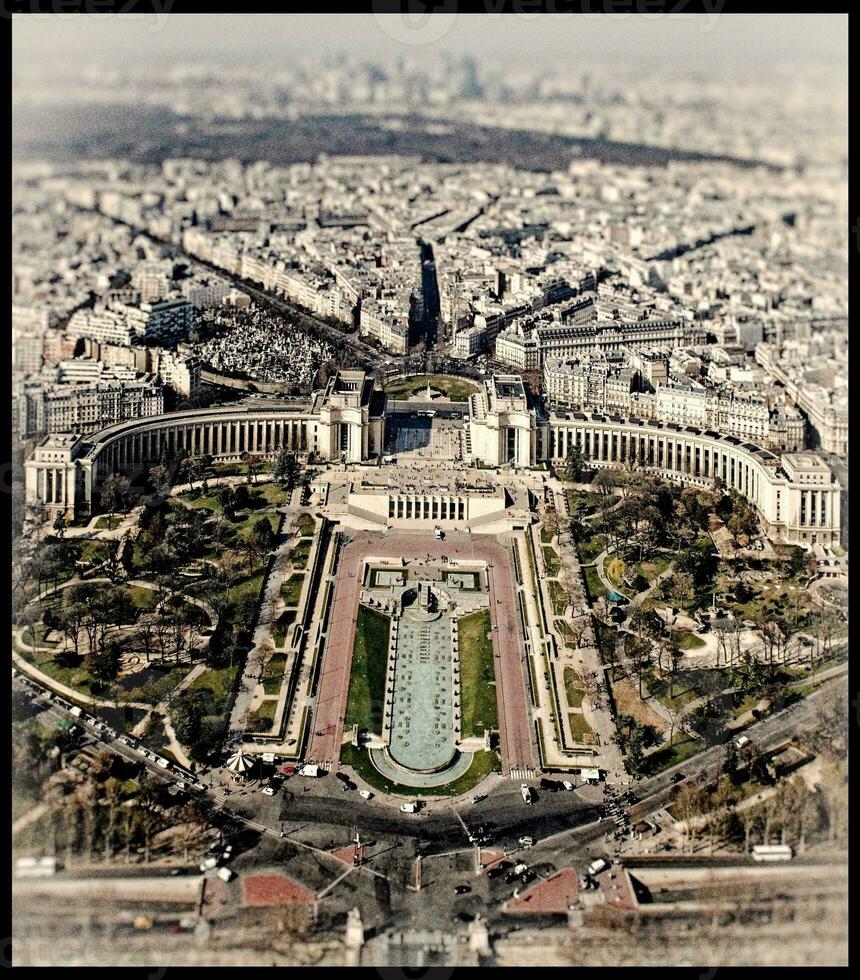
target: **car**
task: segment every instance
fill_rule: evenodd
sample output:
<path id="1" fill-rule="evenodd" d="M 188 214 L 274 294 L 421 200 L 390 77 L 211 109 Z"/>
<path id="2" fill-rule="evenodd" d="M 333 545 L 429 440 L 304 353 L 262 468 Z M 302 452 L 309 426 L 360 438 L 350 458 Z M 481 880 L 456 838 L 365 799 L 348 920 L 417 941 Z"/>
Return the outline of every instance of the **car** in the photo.
<path id="1" fill-rule="evenodd" d="M 490 868 L 487 872 L 487 877 L 490 879 L 494 879 L 501 876 L 505 874 L 505 869 L 499 866 L 495 866 Z"/>
<path id="2" fill-rule="evenodd" d="M 525 835 L 518 838 L 518 842 L 522 847 L 527 848 L 532 847 L 535 843 L 534 839 L 530 836 Z"/>
<path id="3" fill-rule="evenodd" d="M 571 791 L 575 789 L 575 785 L 571 782 L 566 780 L 562 782 L 563 788 L 567 791 Z"/>
<path id="4" fill-rule="evenodd" d="M 345 773 L 340 771 L 335 773 L 335 777 L 342 782 L 346 783 L 350 782 L 349 776 Z"/>
<path id="5" fill-rule="evenodd" d="M 169 761 L 162 757 L 155 757 L 156 764 L 160 767 L 164 769 L 170 769 L 171 765 Z"/>
<path id="6" fill-rule="evenodd" d="M 368 800 L 372 799 L 374 794 L 368 790 L 364 789 L 359 791 L 359 794 L 363 799 Z"/>
<path id="7" fill-rule="evenodd" d="M 474 914 L 464 911 L 458 911 L 454 917 L 457 920 L 464 923 L 469 923 L 473 921 L 475 917 Z"/>
<path id="8" fill-rule="evenodd" d="M 671 778 L 671 783 L 676 784 L 684 780 L 687 776 L 682 772 L 678 772 L 673 774 Z"/>
<path id="9" fill-rule="evenodd" d="M 534 880 L 536 876 L 535 872 L 531 870 L 527 870 L 520 875 L 520 879 L 523 884 L 527 884 Z"/>
<path id="10" fill-rule="evenodd" d="M 588 875 L 595 876 L 606 870 L 610 867 L 609 861 L 603 858 L 595 859 L 588 867 L 587 870 Z"/>
<path id="11" fill-rule="evenodd" d="M 486 795 L 482 794 L 478 794 L 473 797 L 471 801 L 473 805 L 477 804 L 486 799 Z"/>
<path id="12" fill-rule="evenodd" d="M 529 786 L 525 783 L 522 783 L 520 787 L 521 795 L 525 804 L 527 805 L 531 805 L 533 801 L 533 792 Z"/>
<path id="13" fill-rule="evenodd" d="M 262 790 L 263 795 L 271 796 L 275 795 L 275 788 L 270 785 L 266 785 Z"/>
<path id="14" fill-rule="evenodd" d="M 417 812 L 418 808 L 418 802 L 413 801 L 402 803 L 399 808 L 400 812 L 407 813 L 413 813 Z"/>
<path id="15" fill-rule="evenodd" d="M 519 862 L 514 866 L 513 871 L 515 875 L 519 876 L 524 872 L 528 870 L 527 864 L 523 862 Z"/>
<path id="16" fill-rule="evenodd" d="M 514 881 L 518 880 L 519 876 L 516 872 L 512 871 L 508 871 L 504 877 L 504 881 L 509 884 Z"/>
<path id="17" fill-rule="evenodd" d="M 129 746 L 133 743 L 131 741 L 126 735 L 121 735 L 118 740 L 122 744 Z"/>
<path id="18" fill-rule="evenodd" d="M 172 876 L 185 876 L 187 873 L 187 869 L 183 867 L 179 867 L 171 869 L 170 874 Z"/>
<path id="19" fill-rule="evenodd" d="M 469 885 L 461 884 L 454 887 L 454 895 L 462 895 L 471 892 L 471 888 Z"/>
<path id="20" fill-rule="evenodd" d="M 213 856 L 206 858 L 199 866 L 199 871 L 204 872 L 210 870 L 216 867 L 218 863 L 218 859 Z"/>

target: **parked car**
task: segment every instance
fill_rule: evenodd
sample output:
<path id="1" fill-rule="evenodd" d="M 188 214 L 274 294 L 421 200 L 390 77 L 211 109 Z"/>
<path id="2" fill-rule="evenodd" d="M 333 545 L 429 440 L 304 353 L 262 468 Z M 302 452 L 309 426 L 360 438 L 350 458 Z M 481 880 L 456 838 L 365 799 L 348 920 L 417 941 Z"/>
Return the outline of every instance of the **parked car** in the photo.
<path id="1" fill-rule="evenodd" d="M 518 838 L 518 842 L 521 846 L 525 848 L 529 848 L 533 846 L 535 842 L 531 836 L 524 835 Z"/>
<path id="2" fill-rule="evenodd" d="M 610 866 L 609 862 L 603 858 L 599 858 L 592 862 L 587 868 L 587 872 L 590 876 L 594 876 L 608 869 Z"/>
<path id="3" fill-rule="evenodd" d="M 471 892 L 471 887 L 468 885 L 462 884 L 455 886 L 454 891 L 455 895 L 462 895 Z"/>
<path id="4" fill-rule="evenodd" d="M 364 789 L 359 791 L 359 795 L 366 800 L 372 799 L 374 794 L 368 790 Z"/>
<path id="5" fill-rule="evenodd" d="M 685 774 L 681 772 L 676 772 L 671 778 L 671 783 L 676 784 L 682 781 L 686 778 Z"/>

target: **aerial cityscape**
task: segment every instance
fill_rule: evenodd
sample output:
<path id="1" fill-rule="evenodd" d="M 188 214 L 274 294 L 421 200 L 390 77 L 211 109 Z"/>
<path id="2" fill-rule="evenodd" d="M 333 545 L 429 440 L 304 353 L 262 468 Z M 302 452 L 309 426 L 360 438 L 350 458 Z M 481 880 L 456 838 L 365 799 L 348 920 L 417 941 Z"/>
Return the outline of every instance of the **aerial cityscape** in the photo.
<path id="1" fill-rule="evenodd" d="M 848 957 L 848 14 L 607 15 L 193 14 L 142 5 L 137 13 L 12 15 L 11 700 L 12 959 L 16 965 L 601 966 L 847 966 Z"/>

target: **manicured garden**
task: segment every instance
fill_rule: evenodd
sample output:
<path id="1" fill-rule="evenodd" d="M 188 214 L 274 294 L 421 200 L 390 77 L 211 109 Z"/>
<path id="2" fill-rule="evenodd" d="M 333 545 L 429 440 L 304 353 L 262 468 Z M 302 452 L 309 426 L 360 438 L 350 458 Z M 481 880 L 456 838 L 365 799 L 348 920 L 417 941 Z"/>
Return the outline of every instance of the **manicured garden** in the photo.
<path id="1" fill-rule="evenodd" d="M 356 622 L 351 673 L 344 722 L 347 730 L 355 725 L 364 730 L 381 734 L 389 644 L 390 617 L 360 605 Z"/>
<path id="2" fill-rule="evenodd" d="M 431 390 L 435 389 L 448 399 L 454 401 L 466 401 L 470 395 L 478 391 L 478 385 L 465 379 L 446 375 L 432 374 L 399 379 L 393 381 L 385 385 L 385 391 L 389 398 L 405 400 L 414 395 L 425 393 L 429 383 Z"/>
<path id="3" fill-rule="evenodd" d="M 482 610 L 460 619 L 458 623 L 458 643 L 460 659 L 461 693 L 461 730 L 464 737 L 484 735 L 485 731 L 498 728 L 498 709 L 496 691 L 490 615 L 488 611 Z"/>

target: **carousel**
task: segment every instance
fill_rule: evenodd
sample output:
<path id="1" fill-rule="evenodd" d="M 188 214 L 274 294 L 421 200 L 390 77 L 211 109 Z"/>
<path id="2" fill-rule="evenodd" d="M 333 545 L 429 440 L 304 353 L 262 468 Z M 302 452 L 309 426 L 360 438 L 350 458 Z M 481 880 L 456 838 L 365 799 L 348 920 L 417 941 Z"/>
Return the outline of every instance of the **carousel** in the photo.
<path id="1" fill-rule="evenodd" d="M 225 767 L 233 779 L 239 782 L 243 782 L 249 778 L 254 765 L 254 760 L 247 757 L 241 746 L 228 760 Z"/>

